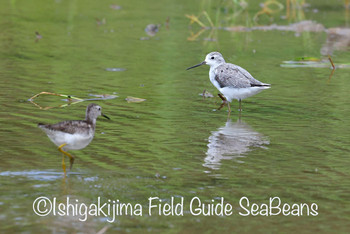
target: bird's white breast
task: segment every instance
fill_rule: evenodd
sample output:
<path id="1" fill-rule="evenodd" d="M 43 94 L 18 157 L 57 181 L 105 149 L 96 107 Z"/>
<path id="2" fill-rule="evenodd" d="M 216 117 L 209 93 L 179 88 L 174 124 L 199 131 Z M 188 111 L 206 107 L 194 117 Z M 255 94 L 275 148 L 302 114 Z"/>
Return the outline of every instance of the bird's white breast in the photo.
<path id="1" fill-rule="evenodd" d="M 90 134 L 81 134 L 79 133 L 73 134 L 62 132 L 60 132 L 56 131 L 55 134 L 48 134 L 48 135 L 50 139 L 55 145 L 59 146 L 63 144 L 67 144 L 62 148 L 65 150 L 77 150 L 85 148 L 92 140 L 94 136 L 94 133 Z"/>
<path id="2" fill-rule="evenodd" d="M 216 74 L 216 68 L 210 67 L 209 73 L 209 77 L 212 84 L 219 90 L 220 90 L 220 86 L 218 82 L 215 80 Z"/>

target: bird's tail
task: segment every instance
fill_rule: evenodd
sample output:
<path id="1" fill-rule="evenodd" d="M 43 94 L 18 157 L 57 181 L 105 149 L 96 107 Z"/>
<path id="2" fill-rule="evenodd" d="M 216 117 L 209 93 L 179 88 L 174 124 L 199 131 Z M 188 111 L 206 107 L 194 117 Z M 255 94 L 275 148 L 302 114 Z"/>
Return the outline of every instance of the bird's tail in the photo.
<path id="1" fill-rule="evenodd" d="M 271 87 L 271 85 L 266 83 L 262 83 L 260 84 L 251 84 L 252 87 L 259 87 L 263 89 L 267 89 Z"/>
<path id="2" fill-rule="evenodd" d="M 40 123 L 39 122 L 37 126 L 40 128 L 43 128 L 45 125 L 46 124 Z"/>

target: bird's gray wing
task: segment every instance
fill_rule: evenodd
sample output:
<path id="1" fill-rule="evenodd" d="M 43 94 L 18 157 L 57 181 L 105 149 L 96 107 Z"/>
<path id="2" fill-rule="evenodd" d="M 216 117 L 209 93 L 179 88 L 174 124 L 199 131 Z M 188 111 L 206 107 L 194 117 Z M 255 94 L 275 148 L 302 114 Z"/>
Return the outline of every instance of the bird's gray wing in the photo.
<path id="1" fill-rule="evenodd" d="M 48 125 L 40 124 L 39 122 L 38 126 L 43 129 L 53 131 L 59 131 L 72 134 L 77 133 L 89 132 L 89 124 L 85 121 L 77 120 L 73 120 L 71 121 L 65 121 L 54 124 L 46 124 Z"/>
<path id="2" fill-rule="evenodd" d="M 219 84 L 221 88 L 223 87 L 242 88 L 246 88 L 256 86 L 263 86 L 268 85 L 261 82 L 252 77 L 252 76 L 249 72 L 242 68 L 236 65 L 228 63 L 221 65 L 216 68 L 216 75 L 215 79 Z"/>

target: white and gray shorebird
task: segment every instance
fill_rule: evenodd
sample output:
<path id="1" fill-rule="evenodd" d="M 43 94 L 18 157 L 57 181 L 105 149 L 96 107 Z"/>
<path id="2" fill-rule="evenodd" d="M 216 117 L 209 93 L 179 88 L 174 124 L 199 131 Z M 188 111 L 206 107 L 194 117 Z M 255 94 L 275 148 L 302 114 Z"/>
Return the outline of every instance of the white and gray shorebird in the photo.
<path id="1" fill-rule="evenodd" d="M 210 80 L 215 87 L 223 94 L 228 102 L 229 113 L 231 112 L 230 103 L 233 99 L 237 99 L 239 102 L 239 109 L 241 112 L 241 100 L 245 99 L 258 93 L 265 89 L 270 88 L 270 84 L 264 83 L 257 80 L 247 71 L 241 67 L 230 63 L 226 63 L 221 53 L 217 52 L 212 52 L 208 54 L 203 62 L 188 68 L 187 70 L 206 64 L 210 66 L 209 75 Z"/>
<path id="2" fill-rule="evenodd" d="M 110 118 L 103 114 L 102 114 L 100 106 L 92 103 L 87 106 L 85 120 L 70 120 L 61 122 L 54 124 L 47 124 L 47 125 L 39 123 L 38 127 L 42 129 L 56 146 L 58 146 L 58 150 L 63 153 L 62 165 L 64 173 L 66 174 L 66 169 L 65 165 L 64 160 L 65 155 L 70 158 L 70 170 L 74 162 L 74 157 L 70 154 L 63 150 L 77 150 L 85 148 L 92 140 L 94 136 L 96 124 L 96 119 L 101 115 L 108 119 Z"/>

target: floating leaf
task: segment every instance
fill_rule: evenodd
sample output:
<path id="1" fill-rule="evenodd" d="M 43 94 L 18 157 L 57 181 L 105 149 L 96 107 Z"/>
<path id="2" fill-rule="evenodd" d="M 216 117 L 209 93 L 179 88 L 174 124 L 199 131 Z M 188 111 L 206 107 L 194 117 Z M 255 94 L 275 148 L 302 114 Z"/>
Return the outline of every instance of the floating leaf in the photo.
<path id="1" fill-rule="evenodd" d="M 138 98 L 137 97 L 127 96 L 127 98 L 125 100 L 129 103 L 136 103 L 146 101 L 146 99 Z"/>
<path id="2" fill-rule="evenodd" d="M 85 99 L 88 100 L 106 100 L 113 99 L 118 97 L 117 95 L 103 94 L 89 94 L 89 96 L 93 96 L 98 98 L 92 99 Z"/>
<path id="3" fill-rule="evenodd" d="M 307 57 L 303 56 L 305 57 L 298 57 L 293 60 L 296 61 L 312 61 L 317 62 L 322 61 L 318 58 L 314 57 Z"/>

